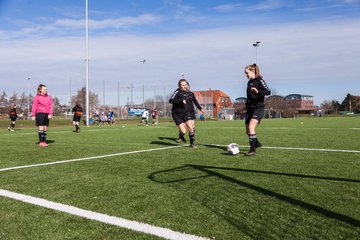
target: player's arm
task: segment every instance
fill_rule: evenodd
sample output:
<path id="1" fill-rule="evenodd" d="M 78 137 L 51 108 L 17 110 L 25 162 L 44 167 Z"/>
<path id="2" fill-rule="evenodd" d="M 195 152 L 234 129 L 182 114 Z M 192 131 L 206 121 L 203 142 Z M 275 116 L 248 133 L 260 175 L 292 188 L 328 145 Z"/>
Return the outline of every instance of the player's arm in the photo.
<path id="1" fill-rule="evenodd" d="M 178 90 L 174 92 L 169 101 L 169 103 L 170 103 L 174 104 L 183 102 L 183 98 L 182 95 L 181 95 L 179 90 Z"/>
<path id="2" fill-rule="evenodd" d="M 198 102 L 194 94 L 192 94 L 193 101 L 195 105 L 197 108 L 198 109 L 202 112 L 204 113 L 203 109 L 202 108 Z"/>
<path id="3" fill-rule="evenodd" d="M 263 79 L 260 79 L 259 88 L 256 90 L 258 90 L 258 94 L 262 96 L 270 95 L 271 94 L 271 90 L 269 89 L 267 85 Z"/>

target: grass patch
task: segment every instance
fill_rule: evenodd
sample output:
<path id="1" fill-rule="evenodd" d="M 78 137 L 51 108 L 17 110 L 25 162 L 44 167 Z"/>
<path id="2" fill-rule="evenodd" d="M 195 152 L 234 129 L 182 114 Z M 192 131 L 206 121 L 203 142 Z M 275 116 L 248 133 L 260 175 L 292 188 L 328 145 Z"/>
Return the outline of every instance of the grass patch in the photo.
<path id="1" fill-rule="evenodd" d="M 0 172 L 0 188 L 86 209 L 195 235 L 219 239 L 360 239 L 360 153 L 355 153 L 268 149 L 264 147 L 282 147 L 349 150 L 360 151 L 360 124 L 357 118 L 302 118 L 264 120 L 257 129 L 257 133 L 264 146 L 255 157 L 246 157 L 242 154 L 231 156 L 226 154 L 225 146 L 231 142 L 248 145 L 243 121 L 221 121 L 197 122 L 196 133 L 198 149 L 183 147 L 150 152 L 137 153 L 68 163 Z M 22 128 L 14 132 L 0 129 L 1 153 L 0 169 L 10 167 L 166 147 L 176 145 L 177 130 L 173 123 L 164 122 L 154 127 L 146 127 L 128 123 L 102 126 L 83 127 L 80 134 L 72 132 L 71 121 L 63 125 L 49 126 L 48 139 L 52 141 L 47 149 L 36 146 L 37 132 L 35 127 Z M 85 219 L 0 197 L 0 239 L 158 239 L 157 237 Z M 245 152 L 248 148 L 242 147 L 240 151 Z"/>

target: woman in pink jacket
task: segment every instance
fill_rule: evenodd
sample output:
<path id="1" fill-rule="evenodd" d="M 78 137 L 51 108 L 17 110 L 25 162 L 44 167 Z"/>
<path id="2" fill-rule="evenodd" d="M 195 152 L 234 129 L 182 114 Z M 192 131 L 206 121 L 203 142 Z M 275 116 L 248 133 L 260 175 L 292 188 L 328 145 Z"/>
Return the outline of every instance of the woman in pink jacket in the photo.
<path id="1" fill-rule="evenodd" d="M 38 126 L 38 130 L 39 144 L 40 147 L 47 147 L 48 145 L 46 142 L 47 129 L 49 125 L 49 121 L 52 117 L 53 110 L 52 103 L 52 99 L 47 93 L 47 89 L 45 85 L 41 84 L 40 84 L 37 89 L 37 94 L 34 98 L 32 108 L 32 120 L 36 120 L 36 126 Z"/>

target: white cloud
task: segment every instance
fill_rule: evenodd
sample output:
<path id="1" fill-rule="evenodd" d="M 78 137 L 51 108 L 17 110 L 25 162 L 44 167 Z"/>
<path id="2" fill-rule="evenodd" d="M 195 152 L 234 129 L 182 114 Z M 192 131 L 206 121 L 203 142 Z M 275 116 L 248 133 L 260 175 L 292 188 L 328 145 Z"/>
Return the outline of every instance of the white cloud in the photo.
<path id="1" fill-rule="evenodd" d="M 39 35 L 43 36 L 47 34 L 52 33 L 56 34 L 61 33 L 63 34 L 69 31 L 77 31 L 80 29 L 84 29 L 84 19 L 58 19 L 50 23 L 42 25 L 40 24 L 27 24 L 32 26 L 20 29 L 19 31 L 0 31 L 0 39 L 8 39 L 22 37 L 27 37 L 30 35 Z M 162 21 L 162 17 L 158 15 L 146 14 L 136 16 L 134 17 L 130 16 L 111 19 L 97 20 L 89 19 L 89 27 L 93 30 L 116 29 L 124 28 L 132 26 L 141 25 L 153 24 Z"/>
<path id="2" fill-rule="evenodd" d="M 236 28 L 202 31 L 163 36 L 111 35 L 90 38 L 90 70 L 91 88 L 101 94 L 102 84 L 105 80 L 109 96 L 107 102 L 116 102 L 116 96 L 110 101 L 111 95 L 116 93 L 118 79 L 123 87 L 131 83 L 139 87 L 143 84 L 171 90 L 176 87 L 176 82 L 183 72 L 189 80 L 193 89 L 222 89 L 234 98 L 245 94 L 246 80 L 243 75 L 243 67 L 255 61 L 255 50 L 252 46 L 253 41 L 262 41 L 258 50 L 258 61 L 264 76 L 270 86 L 282 95 L 297 93 L 313 95 L 317 101 L 336 98 L 341 101 L 347 92 L 360 95 L 360 67 L 358 59 L 360 52 L 357 42 L 360 38 L 359 19 L 353 19 L 348 21 L 338 22 L 312 22 L 266 26 L 254 28 Z M 24 80 L 30 76 L 36 85 L 40 82 L 46 83 L 53 94 L 66 99 L 69 79 L 73 81 L 73 90 L 84 85 L 84 40 L 82 36 L 72 38 L 26 39 L 4 42 L 0 45 L 0 65 L 0 80 L 2 88 L 10 93 L 15 89 L 25 89 Z M 138 62 L 143 59 L 148 59 L 144 65 Z"/>

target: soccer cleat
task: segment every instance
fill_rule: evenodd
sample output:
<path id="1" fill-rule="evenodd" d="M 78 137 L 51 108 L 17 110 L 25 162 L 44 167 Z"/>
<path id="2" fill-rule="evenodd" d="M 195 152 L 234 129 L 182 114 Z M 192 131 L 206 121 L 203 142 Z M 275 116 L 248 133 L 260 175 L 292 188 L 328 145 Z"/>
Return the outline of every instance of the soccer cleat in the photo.
<path id="1" fill-rule="evenodd" d="M 190 147 L 195 149 L 199 147 L 194 143 L 189 145 L 191 146 Z"/>
<path id="2" fill-rule="evenodd" d="M 9 130 L 7 131 L 11 131 L 11 128 L 10 127 L 6 128 Z"/>
<path id="3" fill-rule="evenodd" d="M 10 129 L 10 131 L 16 131 L 14 129 Z"/>
<path id="4" fill-rule="evenodd" d="M 183 137 L 179 138 L 175 141 L 178 143 L 186 143 L 186 139 Z"/>
<path id="5" fill-rule="evenodd" d="M 49 145 L 45 142 L 40 142 L 39 145 L 41 147 L 47 147 Z"/>
<path id="6" fill-rule="evenodd" d="M 251 149 L 249 152 L 245 153 L 245 156 L 256 156 L 256 152 L 255 151 L 251 151 Z"/>

